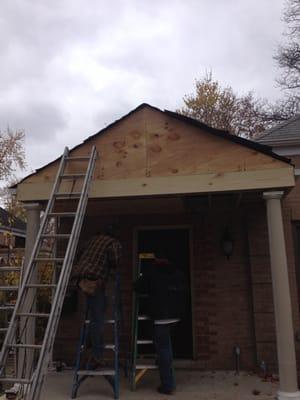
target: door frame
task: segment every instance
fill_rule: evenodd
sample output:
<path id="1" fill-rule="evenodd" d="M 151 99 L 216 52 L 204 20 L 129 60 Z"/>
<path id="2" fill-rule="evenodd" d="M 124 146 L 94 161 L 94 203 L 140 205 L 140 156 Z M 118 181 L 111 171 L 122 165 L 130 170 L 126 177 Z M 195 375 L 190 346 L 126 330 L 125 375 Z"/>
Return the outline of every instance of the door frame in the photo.
<path id="1" fill-rule="evenodd" d="M 192 336 L 192 360 L 196 360 L 195 345 L 195 309 L 194 300 L 195 296 L 194 289 L 194 263 L 193 228 L 193 224 L 176 224 L 174 225 L 168 224 L 164 225 L 147 225 L 135 226 L 133 229 L 133 252 L 132 263 L 133 261 L 132 270 L 132 279 L 135 279 L 135 271 L 138 261 L 137 254 L 138 256 L 138 240 L 139 232 L 144 231 L 178 230 L 184 230 L 188 231 L 189 249 L 189 264 L 190 286 L 191 312 L 191 316 L 192 320 L 191 322 Z"/>

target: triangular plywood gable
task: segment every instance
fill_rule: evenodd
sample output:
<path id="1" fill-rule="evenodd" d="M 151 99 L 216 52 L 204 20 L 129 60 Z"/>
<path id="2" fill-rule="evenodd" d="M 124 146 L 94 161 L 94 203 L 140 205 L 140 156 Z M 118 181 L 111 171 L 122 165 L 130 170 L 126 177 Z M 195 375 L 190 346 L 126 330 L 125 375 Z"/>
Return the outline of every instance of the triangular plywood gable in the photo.
<path id="1" fill-rule="evenodd" d="M 227 133 L 214 130 L 202 124 L 192 124 L 193 120 L 182 118 L 176 114 L 169 112 L 163 112 L 153 107 L 146 105 L 142 105 L 126 116 L 99 133 L 89 138 L 83 143 L 72 150 L 72 155 L 87 155 L 92 145 L 96 145 L 99 156 L 97 160 L 93 180 L 99 182 L 106 182 L 142 180 L 154 178 L 196 176 L 212 174 L 216 176 L 233 172 L 249 172 L 254 171 L 292 168 L 286 160 L 275 155 L 261 147 L 239 138 L 233 138 Z M 53 182 L 59 161 L 57 160 L 25 179 L 19 186 L 27 184 L 43 184 Z M 81 164 L 72 163 L 72 169 L 67 172 L 80 172 Z"/>
<path id="2" fill-rule="evenodd" d="M 73 155 L 87 154 L 92 145 L 96 145 L 99 155 L 96 165 L 94 178 L 107 180 L 114 179 L 125 179 L 161 176 L 188 175 L 208 173 L 220 173 L 228 171 L 242 171 L 262 169 L 289 167 L 286 163 L 262 152 L 214 135 L 208 131 L 186 123 L 151 107 L 145 106 L 133 113 L 125 119 L 108 129 L 102 134 L 96 135 L 72 151 Z M 48 181 L 54 179 L 58 161 L 44 168 L 26 179 L 27 182 Z M 81 164 L 77 164 L 74 169 L 79 169 Z"/>

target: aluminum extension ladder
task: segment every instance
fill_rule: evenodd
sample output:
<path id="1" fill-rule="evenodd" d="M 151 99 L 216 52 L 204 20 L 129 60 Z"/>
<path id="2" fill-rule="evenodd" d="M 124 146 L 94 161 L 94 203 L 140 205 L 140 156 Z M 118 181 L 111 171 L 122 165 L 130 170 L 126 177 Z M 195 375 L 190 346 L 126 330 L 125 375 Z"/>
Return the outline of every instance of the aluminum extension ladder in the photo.
<path id="1" fill-rule="evenodd" d="M 142 338 L 138 335 L 142 333 L 141 324 L 150 324 L 152 329 L 152 322 L 149 316 L 140 313 L 140 302 L 147 299 L 146 295 L 136 293 L 134 294 L 133 317 L 132 348 L 130 379 L 131 390 L 133 391 L 136 389 L 136 385 L 149 370 L 157 369 L 157 366 L 155 362 L 155 354 L 144 354 L 140 351 L 141 346 L 153 347 L 153 338 Z M 153 253 L 140 253 L 138 256 L 138 264 L 136 272 L 136 278 L 137 280 L 142 271 L 142 265 L 143 261 L 151 260 L 155 257 Z"/>
<path id="2" fill-rule="evenodd" d="M 104 368 L 94 370 L 89 367 L 89 363 L 87 361 L 85 369 L 81 369 L 82 360 L 87 346 L 88 333 L 90 321 L 89 318 L 89 310 L 87 306 L 85 318 L 81 329 L 79 345 L 77 352 L 74 376 L 71 397 L 73 399 L 77 397 L 77 392 L 83 381 L 90 377 L 103 376 L 113 388 L 114 398 L 119 400 L 120 376 L 119 349 L 119 332 L 122 315 L 120 289 L 120 276 L 117 272 L 114 284 L 112 299 L 113 299 L 112 310 L 112 319 L 105 319 L 105 324 L 113 326 L 113 344 L 104 344 L 104 350 L 108 350 L 113 351 L 113 368 L 104 367 Z"/>
<path id="3" fill-rule="evenodd" d="M 41 224 L 32 253 L 19 289 L 18 297 L 3 344 L 0 356 L 0 382 L 6 382 L 20 385 L 21 398 L 28 400 L 39 400 L 43 383 L 46 376 L 65 295 L 69 279 L 88 200 L 88 193 L 97 155 L 94 145 L 89 156 L 73 157 L 69 155 L 69 149 L 66 147 L 61 159 L 52 191 Z M 37 290 L 51 290 L 52 296 L 49 312 L 39 312 L 36 308 Z M 6 366 L 9 353 L 12 349 L 22 354 L 22 365 L 18 367 L 13 376 L 7 374 Z M 71 218 L 72 225 L 70 233 L 54 233 L 50 231 L 51 223 L 66 217 Z M 48 261 L 52 266 L 51 282 L 44 283 L 38 279 L 37 271 L 40 264 Z M 30 333 L 30 329 L 37 324 L 38 320 L 46 321 L 42 340 L 36 344 L 35 334 Z M 71 162 L 86 162 L 84 171 L 76 174 L 68 172 Z M 79 191 L 63 192 L 64 182 L 80 182 Z M 50 241 L 55 254 L 51 257 L 45 258 L 40 255 L 43 250 L 43 245 L 49 245 Z M 62 213 L 59 208 L 59 200 L 67 200 L 74 210 Z M 65 242 L 64 255 L 58 258 L 55 252 L 57 248 L 62 249 L 63 240 Z"/>

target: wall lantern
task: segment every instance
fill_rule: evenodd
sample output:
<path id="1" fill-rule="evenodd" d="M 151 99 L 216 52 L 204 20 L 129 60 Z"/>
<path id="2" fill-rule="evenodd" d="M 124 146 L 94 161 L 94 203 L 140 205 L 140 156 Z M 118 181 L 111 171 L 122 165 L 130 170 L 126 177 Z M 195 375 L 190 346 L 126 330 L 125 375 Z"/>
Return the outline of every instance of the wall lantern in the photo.
<path id="1" fill-rule="evenodd" d="M 229 259 L 232 254 L 233 250 L 233 240 L 228 227 L 226 227 L 221 239 L 221 244 L 224 255 Z"/>

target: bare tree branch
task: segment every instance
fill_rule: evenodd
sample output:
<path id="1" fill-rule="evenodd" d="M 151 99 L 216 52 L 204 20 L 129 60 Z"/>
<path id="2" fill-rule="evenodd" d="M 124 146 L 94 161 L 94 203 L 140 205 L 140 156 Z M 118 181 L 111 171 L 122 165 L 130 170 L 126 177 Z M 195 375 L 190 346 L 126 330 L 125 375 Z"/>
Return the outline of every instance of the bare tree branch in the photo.
<path id="1" fill-rule="evenodd" d="M 287 0 L 283 16 L 283 19 L 286 24 L 286 30 L 284 35 L 287 39 L 286 44 L 280 45 L 274 57 L 281 71 L 281 75 L 277 79 L 277 83 L 285 93 L 287 93 L 287 98 L 289 102 L 292 95 L 298 102 L 300 98 L 300 0 Z"/>

